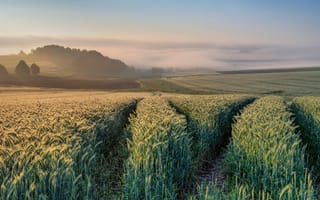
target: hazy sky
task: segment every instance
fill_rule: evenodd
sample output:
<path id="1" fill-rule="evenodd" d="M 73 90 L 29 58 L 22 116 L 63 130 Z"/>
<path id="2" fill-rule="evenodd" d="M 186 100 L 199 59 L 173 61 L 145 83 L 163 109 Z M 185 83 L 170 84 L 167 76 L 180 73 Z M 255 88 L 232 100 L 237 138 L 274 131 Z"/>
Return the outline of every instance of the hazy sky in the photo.
<path id="1" fill-rule="evenodd" d="M 0 53 L 15 53 L 22 49 L 27 51 L 35 47 L 52 43 L 79 48 L 97 49 L 107 56 L 121 59 L 130 65 L 141 66 L 188 67 L 193 66 L 235 69 L 240 68 L 303 66 L 320 65 L 320 0 L 314 0 L 163 0 L 159 1 L 143 0 L 24 0 L 1 0 L 0 5 Z"/>

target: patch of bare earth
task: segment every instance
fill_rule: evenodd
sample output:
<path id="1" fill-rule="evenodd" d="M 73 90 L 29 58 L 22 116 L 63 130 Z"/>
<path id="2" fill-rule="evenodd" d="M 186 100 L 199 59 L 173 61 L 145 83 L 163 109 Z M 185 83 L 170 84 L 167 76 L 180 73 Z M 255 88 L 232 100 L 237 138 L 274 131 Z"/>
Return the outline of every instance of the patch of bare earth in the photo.
<path id="1" fill-rule="evenodd" d="M 223 165 L 224 155 L 225 154 L 221 153 L 217 157 L 208 163 L 208 165 L 200 170 L 198 177 L 199 182 L 212 182 L 216 185 L 218 186 L 222 186 L 224 183 L 226 179 L 226 177 L 223 172 Z"/>

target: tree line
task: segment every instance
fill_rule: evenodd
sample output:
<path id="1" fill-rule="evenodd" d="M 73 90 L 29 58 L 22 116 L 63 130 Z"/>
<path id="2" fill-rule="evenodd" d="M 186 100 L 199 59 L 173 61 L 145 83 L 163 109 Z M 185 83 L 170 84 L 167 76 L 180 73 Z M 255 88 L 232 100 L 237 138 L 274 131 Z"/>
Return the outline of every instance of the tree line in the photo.
<path id="1" fill-rule="evenodd" d="M 38 75 L 40 72 L 40 67 L 36 64 L 34 63 L 30 66 L 28 66 L 26 62 L 24 60 L 20 60 L 15 69 L 14 73 L 20 76 Z M 9 74 L 7 70 L 4 66 L 0 64 L 0 76 L 8 76 Z"/>

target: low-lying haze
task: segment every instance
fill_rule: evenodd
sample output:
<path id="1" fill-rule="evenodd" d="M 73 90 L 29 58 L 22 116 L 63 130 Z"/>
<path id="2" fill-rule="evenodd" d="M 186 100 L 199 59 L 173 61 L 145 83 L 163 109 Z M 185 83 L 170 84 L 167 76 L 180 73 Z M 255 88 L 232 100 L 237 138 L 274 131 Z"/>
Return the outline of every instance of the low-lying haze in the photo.
<path id="1" fill-rule="evenodd" d="M 176 68 L 191 67 L 208 67 L 220 70 L 263 68 L 320 66 L 320 26 L 319 1 L 311 0 L 301 1 L 291 0 L 278 1 L 272 0 L 263 2 L 250 0 L 236 1 L 227 0 L 173 1 L 150 2 L 146 0 L 128 1 L 104 1 L 100 0 L 86 1 L 44 1 L 36 0 L 24 1 L 20 0 L 14 1 L 4 0 L 0 8 L 1 25 L 0 42 L 0 54 L 9 54 L 18 53 L 21 49 L 27 52 L 33 48 L 50 44 L 55 44 L 83 49 L 95 49 L 110 57 L 120 59 L 129 65 L 140 67 L 172 67 Z"/>

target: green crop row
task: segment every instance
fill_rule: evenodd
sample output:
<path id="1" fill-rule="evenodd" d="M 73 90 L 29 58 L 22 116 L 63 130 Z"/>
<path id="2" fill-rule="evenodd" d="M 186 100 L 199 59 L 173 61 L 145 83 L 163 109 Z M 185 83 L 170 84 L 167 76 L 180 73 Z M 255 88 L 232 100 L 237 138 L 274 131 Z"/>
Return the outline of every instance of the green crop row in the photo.
<path id="1" fill-rule="evenodd" d="M 308 154 L 311 159 L 316 167 L 320 167 L 320 97 L 298 97 L 293 100 L 292 107 L 295 114 L 296 120 L 295 118 L 296 122 L 301 129 L 301 134 L 303 141 L 307 144 L 307 148 Z"/>
<path id="2" fill-rule="evenodd" d="M 283 99 L 279 97 L 265 97 L 258 100 L 244 110 L 241 115 L 236 118 L 236 122 L 232 128 L 232 141 L 229 145 L 225 158 L 225 169 L 227 173 L 234 181 L 243 186 L 238 188 L 246 188 L 249 199 L 313 199 L 314 195 L 312 184 L 309 173 L 305 169 L 305 162 L 304 149 L 298 136 L 295 132 L 295 127 L 292 122 L 291 116 Z"/>
<path id="3" fill-rule="evenodd" d="M 128 141 L 128 147 L 130 155 L 127 161 L 125 174 L 123 179 L 124 189 L 124 199 L 175 199 L 184 192 L 181 192 L 189 182 L 189 179 L 192 175 L 192 164 L 190 146 L 190 140 L 186 130 L 187 124 L 185 117 L 176 113 L 170 106 L 166 100 L 160 97 L 152 97 L 144 99 L 138 103 L 136 114 L 130 118 L 130 126 L 128 129 L 132 136 L 131 140 Z"/>
<path id="4" fill-rule="evenodd" d="M 295 115 L 295 122 L 299 127 L 300 134 L 303 141 L 307 148 L 306 148 L 309 161 L 310 161 L 310 166 L 313 171 L 313 179 L 316 191 L 319 196 L 320 194 L 320 175 L 319 171 L 320 163 L 320 97 L 298 97 L 293 100 L 291 107 Z"/>
<path id="5" fill-rule="evenodd" d="M 173 106 L 180 112 L 187 116 L 188 122 L 188 131 L 191 135 L 193 157 L 195 168 L 198 169 L 202 165 L 205 160 L 209 160 L 216 155 L 219 150 L 221 144 L 228 142 L 230 135 L 232 119 L 237 112 L 246 105 L 252 102 L 255 98 L 241 95 L 179 95 L 175 96 L 169 96 L 168 98 Z"/>
<path id="6" fill-rule="evenodd" d="M 112 160 L 113 155 L 119 146 L 116 141 L 120 139 L 121 129 L 124 125 L 126 117 L 135 107 L 136 101 L 131 97 L 112 97 L 105 95 L 98 97 L 78 97 L 35 99 L 1 100 L 0 115 L 0 199 L 8 200 L 43 199 L 99 199 L 109 189 L 115 170 L 109 167 L 108 160 Z"/>

